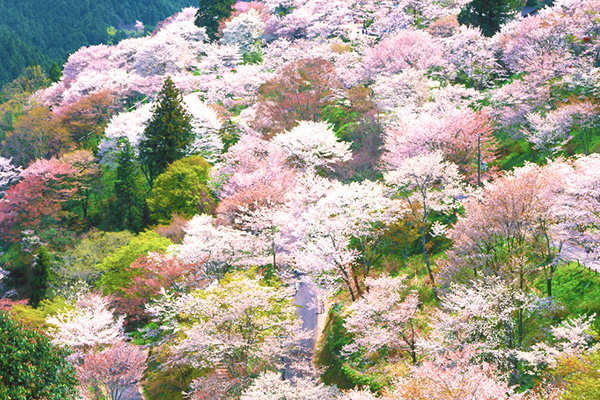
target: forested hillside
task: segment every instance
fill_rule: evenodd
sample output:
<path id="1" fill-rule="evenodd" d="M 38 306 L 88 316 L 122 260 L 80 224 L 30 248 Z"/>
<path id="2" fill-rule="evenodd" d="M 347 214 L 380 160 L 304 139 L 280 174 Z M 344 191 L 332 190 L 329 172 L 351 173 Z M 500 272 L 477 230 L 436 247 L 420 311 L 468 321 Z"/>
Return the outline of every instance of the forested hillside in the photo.
<path id="1" fill-rule="evenodd" d="M 41 65 L 48 71 L 52 62 L 62 65 L 69 54 L 81 47 L 116 41 L 131 36 L 135 29 L 136 21 L 140 21 L 148 28 L 153 29 L 157 22 L 187 6 L 196 5 L 196 1 L 186 0 L 141 0 L 137 1 L 123 0 L 79 0 L 75 1 L 67 0 L 48 1 L 34 0 L 0 0 L 0 61 L 0 84 L 5 83 L 17 77 L 28 66 Z"/>
<path id="2" fill-rule="evenodd" d="M 80 48 L 69 56 L 61 71 L 31 67 L 1 88 L 0 109 L 0 398 L 134 399 L 141 390 L 151 400 L 598 400 L 600 381 L 600 0 L 519 1 L 515 0 L 265 0 L 261 1 L 199 0 L 199 8 L 188 7 L 128 39 Z"/>

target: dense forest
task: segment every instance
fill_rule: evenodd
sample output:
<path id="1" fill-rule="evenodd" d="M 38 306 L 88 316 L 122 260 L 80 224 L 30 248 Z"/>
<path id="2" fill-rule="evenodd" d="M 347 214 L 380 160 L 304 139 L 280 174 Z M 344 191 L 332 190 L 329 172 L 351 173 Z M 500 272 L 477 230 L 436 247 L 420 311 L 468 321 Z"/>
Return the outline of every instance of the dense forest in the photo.
<path id="1" fill-rule="evenodd" d="M 600 57 L 600 0 L 517 1 L 447 0 L 202 0 L 161 20 L 152 31 L 135 23 L 134 4 L 122 3 L 124 9 L 89 3 L 90 9 L 101 10 L 113 39 L 75 50 L 61 67 L 28 66 L 0 90 L 0 399 L 138 399 L 141 391 L 148 400 L 598 400 L 600 391 Z M 54 55 L 23 50 L 35 41 L 15 32 L 10 52 L 27 62 L 50 62 Z"/>
<path id="2" fill-rule="evenodd" d="M 0 0 L 0 61 L 0 84 L 6 83 L 16 78 L 26 67 L 41 65 L 48 72 L 53 62 L 62 65 L 69 54 L 82 47 L 118 41 L 138 33 L 135 24 L 140 20 L 150 32 L 159 21 L 187 6 L 196 5 L 194 0 L 170 0 L 166 1 L 146 0 L 133 1 L 101 0 L 96 1 L 86 0 L 71 1 L 65 0 L 52 1 L 28 0 Z"/>

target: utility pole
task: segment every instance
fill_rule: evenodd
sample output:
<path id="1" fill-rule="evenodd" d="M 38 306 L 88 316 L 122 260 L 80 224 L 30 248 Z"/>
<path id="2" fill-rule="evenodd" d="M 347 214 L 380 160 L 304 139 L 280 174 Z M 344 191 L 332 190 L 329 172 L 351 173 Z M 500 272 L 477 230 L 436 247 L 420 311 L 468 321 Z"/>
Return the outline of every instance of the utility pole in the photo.
<path id="1" fill-rule="evenodd" d="M 481 133 L 478 133 L 478 165 L 477 170 L 478 168 L 477 182 L 477 186 L 480 187 L 481 185 Z"/>

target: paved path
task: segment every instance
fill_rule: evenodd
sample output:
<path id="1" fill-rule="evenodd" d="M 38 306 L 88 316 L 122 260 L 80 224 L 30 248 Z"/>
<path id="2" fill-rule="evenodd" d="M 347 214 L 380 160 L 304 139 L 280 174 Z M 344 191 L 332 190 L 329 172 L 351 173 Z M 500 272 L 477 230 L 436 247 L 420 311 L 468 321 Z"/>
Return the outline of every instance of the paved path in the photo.
<path id="1" fill-rule="evenodd" d="M 318 290 L 311 279 L 303 279 L 303 276 L 299 276 L 297 282 L 297 291 L 294 298 L 295 304 L 299 306 L 297 313 L 302 322 L 302 329 L 310 332 L 310 338 L 301 340 L 299 351 L 291 356 L 286 365 L 285 370 L 285 375 L 286 379 L 296 376 L 301 376 L 303 372 L 302 368 L 297 368 L 303 363 L 309 363 L 311 362 L 318 334 L 318 317 L 319 307 L 317 303 L 318 299 Z"/>
<path id="2" fill-rule="evenodd" d="M 123 394 L 122 400 L 145 400 L 140 394 L 137 386 L 131 388 Z"/>
<path id="3" fill-rule="evenodd" d="M 563 243 L 559 256 L 562 260 L 567 261 L 571 261 L 578 262 L 582 264 L 593 271 L 600 272 L 600 260 L 593 256 L 593 254 L 587 253 L 583 247 L 567 243 Z"/>

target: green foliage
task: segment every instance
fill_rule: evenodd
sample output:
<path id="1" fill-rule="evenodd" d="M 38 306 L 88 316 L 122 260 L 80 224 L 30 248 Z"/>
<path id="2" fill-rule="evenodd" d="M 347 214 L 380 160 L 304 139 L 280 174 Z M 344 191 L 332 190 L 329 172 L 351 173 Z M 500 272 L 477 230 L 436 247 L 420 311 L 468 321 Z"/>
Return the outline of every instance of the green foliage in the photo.
<path id="1" fill-rule="evenodd" d="M 330 385 L 334 384 L 343 389 L 350 389 L 356 386 L 354 381 L 343 371 L 344 360 L 341 356 L 341 351 L 344 345 L 349 344 L 352 339 L 346 332 L 343 326 L 343 319 L 341 316 L 341 305 L 334 305 L 331 309 L 328 316 L 327 322 L 323 331 L 323 341 L 317 353 L 316 360 L 317 365 L 326 368 L 321 376 L 324 383 Z"/>
<path id="2" fill-rule="evenodd" d="M 514 0 L 499 0 L 495 1 L 483 0 L 473 0 L 461 10 L 458 16 L 458 22 L 463 25 L 468 25 L 480 28 L 484 35 L 490 37 L 500 30 L 500 27 L 509 19 L 511 15 L 521 5 L 520 1 Z"/>
<path id="3" fill-rule="evenodd" d="M 141 231 L 144 225 L 145 197 L 145 191 L 141 183 L 141 173 L 135 159 L 135 155 L 133 149 L 127 140 L 118 156 L 117 167 L 117 175 L 114 184 L 115 201 L 111 205 L 111 213 L 114 220 L 114 226 L 120 229 L 128 229 L 137 233 Z"/>
<path id="4" fill-rule="evenodd" d="M 143 346 L 155 343 L 159 340 L 159 336 L 149 336 L 147 337 L 144 335 L 146 331 L 159 331 L 159 325 L 155 322 L 150 322 L 150 323 L 139 329 L 131 333 L 132 338 L 133 338 L 132 342 L 137 345 Z"/>
<path id="5" fill-rule="evenodd" d="M 38 308 L 34 308 L 30 306 L 17 304 L 12 307 L 11 313 L 17 320 L 21 320 L 31 325 L 32 327 L 41 329 L 46 327 L 46 317 L 56 314 L 59 311 L 73 308 L 73 306 L 66 302 L 65 298 L 61 297 L 56 297 L 52 300 L 42 300 Z"/>
<path id="6" fill-rule="evenodd" d="M 505 154 L 500 163 L 500 169 L 508 171 L 518 167 L 524 166 L 527 161 L 534 162 L 536 158 L 536 156 L 531 146 L 524 138 L 516 142 L 512 141 L 504 147 L 503 151 Z"/>
<path id="7" fill-rule="evenodd" d="M 47 337 L 28 327 L 11 319 L 5 312 L 0 312 L 0 398 L 15 400 L 43 399 L 50 400 L 65 400 L 78 398 L 76 387 L 77 381 L 74 368 L 66 359 L 68 351 L 54 347 Z"/>
<path id="8" fill-rule="evenodd" d="M 34 66 L 25 69 L 18 77 L 3 86 L 0 93 L 0 140 L 5 140 L 7 133 L 11 131 L 16 120 L 25 113 L 30 106 L 30 96 L 35 91 L 50 85 L 50 82 L 40 66 Z"/>
<path id="9" fill-rule="evenodd" d="M 153 231 L 149 231 L 140 234 L 135 237 L 125 246 L 121 247 L 111 255 L 102 260 L 100 267 L 105 272 L 96 285 L 103 289 L 104 294 L 120 293 L 130 282 L 133 272 L 127 270 L 131 263 L 141 256 L 153 251 L 166 251 L 168 247 L 173 243 L 169 240 L 161 237 Z"/>
<path id="10" fill-rule="evenodd" d="M 558 268 L 554 275 L 552 289 L 553 298 L 565 306 L 568 314 L 574 315 L 595 313 L 600 315 L 600 274 L 578 264 L 572 263 Z M 538 289 L 544 294 L 546 290 L 546 283 L 544 279 L 540 279 L 537 284 Z"/>
<path id="11" fill-rule="evenodd" d="M 32 272 L 32 276 L 30 282 L 31 290 L 29 298 L 29 303 L 33 308 L 37 308 L 45 297 L 49 286 L 48 280 L 49 276 L 50 258 L 45 248 L 41 247 L 38 251 L 34 264 Z"/>
<path id="12" fill-rule="evenodd" d="M 380 392 L 385 386 L 381 377 L 363 373 L 350 365 L 341 355 L 342 348 L 353 340 L 347 333 L 343 326 L 344 322 L 341 313 L 341 305 L 337 304 L 330 309 L 326 325 L 323 332 L 323 341 L 320 348 L 317 353 L 316 363 L 320 366 L 326 368 L 321 377 L 324 383 L 330 385 L 336 385 L 342 389 L 346 389 L 367 387 L 372 391 L 376 393 Z"/>
<path id="13" fill-rule="evenodd" d="M 200 156 L 192 156 L 175 162 L 168 166 L 165 172 L 157 177 L 152 190 L 147 200 L 152 219 L 161 224 L 169 224 L 174 213 L 185 218 L 190 218 L 197 214 L 213 212 L 214 206 L 214 200 L 207 186 L 211 165 Z"/>
<path id="14" fill-rule="evenodd" d="M 220 20 L 228 18 L 233 13 L 233 8 L 234 0 L 200 0 L 198 6 L 195 23 L 197 26 L 206 28 L 206 32 L 210 40 L 216 40 L 217 36 L 216 36 L 218 29 Z"/>
<path id="15" fill-rule="evenodd" d="M 170 77 L 167 77 L 159 94 L 157 103 L 153 110 L 153 115 L 144 132 L 144 136 L 139 145 L 139 157 L 143 171 L 151 187 L 152 187 L 157 176 L 163 173 L 169 164 L 186 156 L 186 148 L 193 138 L 193 134 L 190 115 L 186 110 L 182 102 L 181 94 Z"/>
<path id="16" fill-rule="evenodd" d="M 250 51 L 252 52 L 244 53 L 243 56 L 243 64 L 258 65 L 262 64 L 262 52 L 258 51 Z"/>
<path id="17" fill-rule="evenodd" d="M 1 281 L 8 287 L 17 290 L 19 296 L 27 296 L 29 292 L 29 282 L 31 275 L 31 267 L 33 263 L 33 255 L 31 252 L 25 251 L 21 243 L 15 243 L 7 249 L 4 253 L 0 255 L 0 264 L 2 269 L 11 272 L 8 276 Z"/>
<path id="18" fill-rule="evenodd" d="M 19 76 L 25 68 L 35 65 L 40 65 L 47 67 L 49 63 L 48 59 L 41 50 L 23 41 L 20 36 L 6 26 L 3 26 L 0 22 L 0 60 L 4 60 L 0 65 L 0 84 L 11 81 Z M 4 8 L 2 4 L 2 9 L 4 14 Z M 0 4 L 4 3 L 0 0 Z M 0 21 L 3 19 L 0 16 Z"/>
<path id="19" fill-rule="evenodd" d="M 134 235 L 127 231 L 119 232 L 104 232 L 103 231 L 92 231 L 74 247 L 66 251 L 62 256 L 56 267 L 54 268 L 57 274 L 58 284 L 70 281 L 83 281 L 92 284 L 100 277 L 101 271 L 100 266 L 102 261 L 118 249 L 129 244 Z"/>
<path id="20" fill-rule="evenodd" d="M 347 363 L 342 365 L 342 371 L 347 378 L 352 382 L 354 386 L 359 388 L 368 387 L 373 393 L 378 393 L 386 386 L 380 382 L 380 378 L 369 374 L 365 374 L 353 368 Z"/>
<path id="21" fill-rule="evenodd" d="M 561 400 L 600 400 L 600 351 L 597 350 L 593 353 L 570 357 L 560 360 L 558 367 L 556 368 L 555 375 L 563 379 L 566 383 L 566 389 L 564 393 L 561 397 Z"/>
<path id="22" fill-rule="evenodd" d="M 160 367 L 160 365 L 153 365 L 150 362 L 150 367 L 147 373 L 143 388 L 145 397 L 149 400 L 161 400 L 165 399 L 174 400 L 186 400 L 181 392 L 189 391 L 189 387 L 192 380 L 200 376 L 197 370 L 184 365 L 179 365 L 168 368 Z"/>

